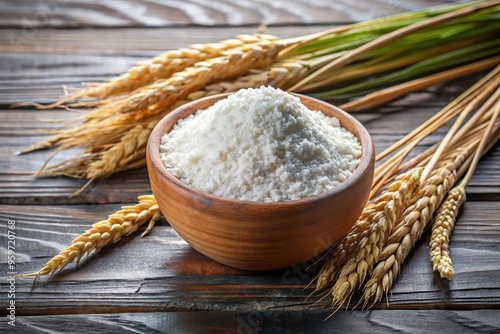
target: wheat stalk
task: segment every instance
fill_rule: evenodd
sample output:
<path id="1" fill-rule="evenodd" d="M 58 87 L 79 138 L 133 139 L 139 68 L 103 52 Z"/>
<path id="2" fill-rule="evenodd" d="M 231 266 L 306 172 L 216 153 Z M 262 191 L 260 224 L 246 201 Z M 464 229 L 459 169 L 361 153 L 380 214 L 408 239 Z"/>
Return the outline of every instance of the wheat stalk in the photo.
<path id="1" fill-rule="evenodd" d="M 347 234 L 334 248 L 320 270 L 316 278 L 316 291 L 320 291 L 326 288 L 333 280 L 342 267 L 342 272 L 340 276 L 348 276 L 348 268 L 352 269 L 353 265 L 350 262 L 358 252 L 366 252 L 366 248 L 371 246 L 375 241 L 380 240 L 379 235 L 383 233 L 382 225 L 385 222 L 389 224 L 402 212 L 398 208 L 405 207 L 407 202 L 413 191 L 418 185 L 418 178 L 422 170 L 418 168 L 401 175 L 391 184 L 387 187 L 385 191 L 370 204 L 365 207 L 360 217 Z"/>
<path id="2" fill-rule="evenodd" d="M 105 142 L 103 138 L 96 139 L 96 146 L 87 150 L 78 157 L 47 167 L 43 166 L 36 175 L 49 176 L 64 175 L 76 178 L 80 178 L 85 177 L 89 179 L 93 179 L 106 177 L 110 175 L 115 171 L 127 170 L 132 168 L 131 165 L 135 165 L 134 161 L 143 158 L 145 154 L 145 149 L 150 133 L 158 121 L 155 120 L 147 122 L 139 123 L 126 132 L 123 136 L 118 138 L 116 142 L 109 143 Z M 94 136 L 99 137 L 99 133 L 93 132 Z M 116 136 L 113 136 L 107 140 L 114 140 Z M 106 134 L 101 133 L 100 136 L 106 136 Z"/>
<path id="3" fill-rule="evenodd" d="M 421 236 L 432 215 L 454 183 L 458 174 L 462 174 L 465 167 L 469 165 L 471 159 L 465 160 L 473 149 L 478 145 L 479 135 L 471 137 L 460 146 L 453 149 L 444 159 L 431 174 L 430 178 L 426 180 L 420 191 L 412 200 L 414 204 L 408 207 L 401 219 L 393 230 L 380 255 L 378 263 L 371 273 L 371 277 L 365 284 L 361 301 L 364 301 L 365 308 L 370 300 L 375 304 L 380 301 L 384 295 L 388 293 L 399 272 L 401 265 L 408 255 L 415 243 Z M 491 146 L 500 138 L 498 134 L 490 138 L 492 132 L 488 131 L 482 134 L 481 143 L 476 153 L 486 151 L 485 143 L 489 141 Z M 489 125 L 491 131 L 495 123 L 494 118 Z M 500 114 L 500 105 L 498 103 L 496 113 Z M 476 164 L 480 156 L 474 156 Z M 469 175 L 472 175 L 472 169 L 469 168 Z"/>
<path id="4" fill-rule="evenodd" d="M 152 120 L 158 120 L 177 107 L 189 102 L 205 97 L 217 94 L 235 92 L 241 89 L 269 85 L 279 88 L 284 88 L 306 73 L 307 67 L 299 61 L 281 61 L 268 68 L 253 70 L 248 74 L 241 76 L 233 81 L 221 81 L 207 85 L 198 90 L 189 93 L 184 99 L 171 103 L 171 100 L 162 101 L 143 110 L 138 110 L 124 114 L 119 114 L 110 116 L 95 112 L 90 115 L 85 115 L 86 121 L 72 128 L 59 130 L 58 133 L 41 142 L 24 149 L 21 153 L 26 153 L 37 150 L 58 146 L 62 149 L 81 146 L 89 147 L 92 151 L 96 151 L 96 147 L 118 143 L 125 133 L 134 127 L 134 125 L 143 120 L 148 123 Z M 53 169 L 53 173 L 46 173 L 46 175 L 60 175 L 57 169 Z M 96 128 L 100 133 L 96 135 Z M 84 175 L 77 172 L 76 175 Z M 67 166 L 66 171 L 71 166 Z"/>
<path id="5" fill-rule="evenodd" d="M 492 106 L 493 112 L 486 128 L 481 136 L 481 140 L 475 152 L 474 157 L 470 165 L 466 174 L 460 184 L 451 190 L 436 215 L 432 228 L 432 232 L 430 240 L 430 258 L 433 265 L 433 270 L 439 272 L 441 277 L 450 280 L 454 280 L 454 271 L 451 258 L 449 252 L 449 243 L 451 234 L 453 230 L 460 207 L 462 206 L 466 199 L 465 188 L 470 180 L 477 166 L 479 159 L 485 148 L 495 123 L 500 113 L 500 102 L 493 96 L 496 106 Z"/>
<path id="6" fill-rule="evenodd" d="M 24 274 L 24 276 L 40 276 L 52 274 L 57 271 L 62 269 L 71 263 L 76 261 L 77 265 L 83 256 L 93 251 L 97 252 L 103 247 L 109 244 L 118 242 L 122 237 L 135 232 L 140 226 L 149 220 L 149 224 L 143 236 L 152 229 L 156 220 L 160 218 L 162 214 L 153 195 L 143 195 L 138 198 L 139 202 L 132 206 L 123 206 L 122 209 L 113 214 L 109 215 L 107 219 L 94 224 L 91 229 L 80 235 L 74 238 L 70 245 L 50 260 L 37 272 L 29 274 Z"/>
<path id="7" fill-rule="evenodd" d="M 497 65 L 500 61 L 500 57 L 493 57 L 488 59 L 482 60 L 438 73 L 419 78 L 402 83 L 388 88 L 382 89 L 366 95 L 355 100 L 344 104 L 342 108 L 347 111 L 359 111 L 368 110 L 380 106 L 410 93 L 419 91 L 442 82 L 450 81 L 454 79 L 489 69 L 493 66 Z"/>
<path id="8" fill-rule="evenodd" d="M 141 111 L 120 115 L 116 115 L 112 117 L 95 117 L 84 122 L 76 125 L 72 128 L 63 127 L 55 130 L 48 131 L 48 133 L 56 133 L 43 141 L 30 146 L 18 153 L 22 154 L 38 150 L 56 147 L 63 149 L 82 146 L 92 148 L 92 151 L 100 151 L 102 147 L 114 142 L 118 142 L 123 137 L 125 133 L 133 128 L 140 123 L 144 125 L 150 122 L 151 118 L 147 118 L 143 121 L 139 115 Z M 165 106 L 158 105 L 154 107 L 159 109 Z"/>
<path id="9" fill-rule="evenodd" d="M 406 258 L 415 243 L 421 236 L 426 225 L 439 205 L 455 182 L 456 172 L 462 165 L 469 154 L 467 149 L 456 153 L 448 159 L 444 160 L 425 182 L 418 193 L 415 197 L 415 203 L 407 208 L 398 223 L 393 229 L 386 243 L 379 256 L 379 261 L 373 270 L 370 278 L 365 284 L 362 298 L 365 306 L 371 298 L 374 303 L 380 302 L 384 294 L 388 293 L 394 280 L 398 275 L 400 266 Z"/>
<path id="10" fill-rule="evenodd" d="M 316 291 L 322 291 L 333 281 L 348 256 L 355 250 L 359 243 L 359 241 L 368 229 L 371 219 L 380 209 L 383 203 L 378 205 L 366 205 L 362 213 L 356 222 L 351 228 L 348 233 L 331 251 L 331 253 L 323 264 L 320 270 L 314 280 L 316 280 Z"/>
<path id="11" fill-rule="evenodd" d="M 387 33 L 359 47 L 349 51 L 337 59 L 313 73 L 294 85 L 290 90 L 298 90 L 302 89 L 309 84 L 326 73 L 335 71 L 352 62 L 359 59 L 368 52 L 372 50 L 389 44 L 399 40 L 404 37 L 412 33 L 424 30 L 471 14 L 486 8 L 490 8 L 499 5 L 500 1 L 488 1 L 483 3 L 478 3 L 468 7 L 460 9 L 418 22 L 409 25 L 403 28 Z"/>
<path id="12" fill-rule="evenodd" d="M 358 242 L 358 246 L 354 251 L 350 253 L 346 263 L 340 271 L 340 275 L 333 287 L 331 291 L 333 299 L 332 304 L 340 307 L 350 299 L 355 291 L 365 280 L 367 273 L 371 272 L 373 265 L 377 262 L 381 250 L 393 226 L 407 207 L 414 190 L 419 186 L 419 180 L 422 172 L 422 168 L 417 168 L 398 176 L 394 182 L 388 186 L 386 190 L 372 203 L 379 208 L 375 214 L 368 217 L 368 228 L 364 230 Z"/>

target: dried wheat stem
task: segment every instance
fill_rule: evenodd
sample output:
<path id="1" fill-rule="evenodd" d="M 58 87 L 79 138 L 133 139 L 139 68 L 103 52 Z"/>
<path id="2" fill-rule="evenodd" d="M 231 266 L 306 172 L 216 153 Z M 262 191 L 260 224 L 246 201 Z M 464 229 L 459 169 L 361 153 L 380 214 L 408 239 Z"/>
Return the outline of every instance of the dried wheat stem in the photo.
<path id="1" fill-rule="evenodd" d="M 441 206 L 437 214 L 432 227 L 432 232 L 430 242 L 430 256 L 434 271 L 439 271 L 441 278 L 445 278 L 452 281 L 454 277 L 454 271 L 449 253 L 449 243 L 451 234 L 460 208 L 464 203 L 466 198 L 465 189 L 472 176 L 479 161 L 479 159 L 488 143 L 493 127 L 500 112 L 500 102 L 496 101 L 496 106 L 487 127 L 481 137 L 481 140 L 476 150 L 472 161 L 465 176 L 459 185 L 450 191 L 446 199 Z"/>
<path id="2" fill-rule="evenodd" d="M 374 215 L 370 215 L 367 229 L 364 230 L 358 241 L 358 247 L 348 255 L 347 263 L 341 269 L 339 278 L 333 287 L 331 291 L 333 299 L 332 304 L 339 307 L 348 301 L 352 296 L 354 292 L 364 281 L 367 275 L 372 269 L 377 260 L 381 250 L 393 226 L 407 206 L 414 190 L 419 186 L 419 181 L 422 170 L 420 167 L 401 175 L 391 184 L 387 188 L 375 201 L 373 205 L 377 205 L 379 209 Z"/>
<path id="3" fill-rule="evenodd" d="M 477 136 L 484 132 L 485 125 L 483 124 L 477 126 L 462 137 L 460 138 L 455 138 L 450 142 L 450 146 L 448 147 L 448 151 L 451 151 L 455 149 L 468 146 L 472 143 L 477 142 Z M 398 167 L 395 173 L 400 173 L 408 169 L 418 165 L 424 166 L 430 159 L 430 158 L 437 148 L 439 144 L 438 142 L 418 155 L 414 157 Z"/>
<path id="4" fill-rule="evenodd" d="M 415 197 L 415 203 L 406 209 L 402 217 L 393 229 L 385 245 L 380 254 L 378 263 L 371 273 L 371 276 L 364 288 L 363 299 L 366 307 L 369 300 L 373 298 L 373 303 L 377 303 L 382 299 L 383 295 L 388 293 L 394 280 L 399 272 L 400 266 L 408 255 L 414 244 L 420 237 L 433 214 L 455 182 L 456 172 L 462 165 L 469 154 L 468 150 L 462 150 L 449 159 L 443 161 L 427 180 Z"/>
<path id="5" fill-rule="evenodd" d="M 397 168 L 407 156 L 413 150 L 420 140 L 418 139 L 410 143 L 387 161 L 386 160 L 387 164 L 382 164 L 375 169 L 374 175 L 372 183 L 372 188 L 369 196 L 371 198 L 377 194 L 387 181 L 391 179 L 395 175 L 395 171 Z"/>
<path id="6" fill-rule="evenodd" d="M 457 186 L 450 191 L 447 197 L 437 212 L 432 228 L 432 232 L 430 242 L 430 257 L 433 264 L 433 270 L 439 272 L 441 277 L 452 281 L 454 277 L 454 271 L 449 253 L 449 244 L 450 236 L 454 226 L 458 212 L 465 200 L 465 190 L 463 186 Z"/>
<path id="7" fill-rule="evenodd" d="M 494 66 L 500 62 L 500 57 L 492 57 L 487 59 L 479 61 L 435 74 L 412 80 L 387 88 L 379 90 L 347 103 L 341 106 L 344 110 L 352 112 L 357 111 L 362 111 L 377 107 L 410 93 L 422 90 L 425 88 L 461 77 L 486 70 Z"/>
<path id="8" fill-rule="evenodd" d="M 426 159 L 426 155 L 432 153 L 432 159 L 427 163 L 422 175 L 421 184 L 439 159 L 444 150 L 452 147 L 462 138 L 467 136 L 478 127 L 478 123 L 486 117 L 490 117 L 488 109 L 494 101 L 497 101 L 500 96 L 500 92 L 494 92 L 500 84 L 500 66 L 498 66 L 476 84 L 468 90 L 415 130 L 377 156 L 378 160 L 405 144 L 406 145 L 376 168 L 372 188 L 371 196 L 375 194 L 391 176 L 411 166 L 415 166 L 415 162 L 422 161 L 419 159 Z M 409 163 L 405 164 L 403 168 L 399 167 L 406 157 L 421 140 L 441 127 L 459 113 L 460 114 L 453 126 L 441 142 L 438 147 L 432 147 L 424 154 L 420 154 Z M 462 121 L 475 110 L 474 115 L 462 127 Z"/>
<path id="9" fill-rule="evenodd" d="M 149 225 L 145 233 L 149 231 L 154 226 L 154 222 L 159 219 L 162 215 L 153 195 L 144 195 L 139 197 L 139 203 L 132 206 L 123 206 L 122 209 L 113 214 L 109 215 L 107 219 L 94 224 L 91 229 L 73 239 L 70 245 L 50 260 L 37 272 L 23 275 L 25 276 L 40 276 L 52 274 L 57 271 L 62 269 L 72 262 L 78 263 L 83 256 L 90 253 L 95 250 L 97 252 L 105 246 L 109 244 L 118 242 L 122 236 L 128 235 L 136 231 L 140 226 L 149 221 Z"/>
<path id="10" fill-rule="evenodd" d="M 380 160 L 387 156 L 399 148 L 412 140 L 421 133 L 430 128 L 437 129 L 436 124 L 441 124 L 446 122 L 457 114 L 486 89 L 491 85 L 498 85 L 499 81 L 498 73 L 500 75 L 500 65 L 499 65 L 482 78 L 458 97 L 442 109 L 403 138 L 399 140 L 381 153 L 377 154 L 376 161 Z"/>
<path id="11" fill-rule="evenodd" d="M 448 151 L 452 151 L 457 149 L 470 147 L 474 150 L 488 125 L 487 123 L 479 123 L 467 132 L 458 137 L 458 134 L 451 142 Z M 414 166 L 420 165 L 424 165 L 429 162 L 430 157 L 435 151 L 438 144 L 435 144 L 427 149 L 423 152 L 401 165 L 396 172 L 400 173 Z M 494 124 L 489 141 L 489 145 L 494 144 L 499 139 L 495 139 L 494 134 L 499 132 L 500 124 L 498 121 Z M 491 147 L 489 146 L 483 151 L 483 154 Z M 489 113 L 487 113 L 490 117 Z"/>
<path id="12" fill-rule="evenodd" d="M 461 184 L 465 187 L 471 179 L 477 165 L 481 156 L 484 152 L 484 150 L 487 146 L 494 129 L 496 121 L 500 115 L 500 102 L 497 97 L 500 97 L 500 88 L 498 88 L 496 92 L 493 96 L 488 102 L 494 101 L 491 105 L 492 112 L 490 117 L 491 117 L 488 121 L 487 126 L 481 138 L 481 140 L 475 152 L 473 160 L 466 175 L 465 176 Z M 483 115 L 489 115 L 490 113 L 489 111 Z"/>
<path id="13" fill-rule="evenodd" d="M 457 10 L 414 23 L 405 27 L 391 32 L 381 36 L 367 43 L 362 46 L 348 52 L 344 55 L 310 75 L 293 86 L 290 90 L 299 90 L 304 86 L 312 82 L 325 73 L 334 71 L 354 61 L 367 52 L 378 47 L 383 46 L 400 39 L 409 34 L 442 24 L 461 17 L 466 16 L 483 9 L 492 7 L 500 4 L 500 1 L 490 1 Z"/>
<path id="14" fill-rule="evenodd" d="M 441 142 L 422 173 L 422 182 L 426 179 L 443 153 L 448 147 L 448 145 L 458 131 L 465 133 L 473 127 L 475 123 L 474 119 L 480 119 L 487 111 L 489 106 L 498 100 L 500 96 L 500 90 L 497 88 L 500 83 L 500 76 L 497 76 L 496 85 L 494 80 L 492 84 L 485 87 L 484 91 L 480 94 L 463 109 L 451 128 Z M 481 106 L 474 115 L 471 121 L 461 128 L 462 124 L 471 113 L 479 107 Z M 485 100 L 489 100 L 482 105 Z M 489 136 L 486 132 L 485 136 Z"/>

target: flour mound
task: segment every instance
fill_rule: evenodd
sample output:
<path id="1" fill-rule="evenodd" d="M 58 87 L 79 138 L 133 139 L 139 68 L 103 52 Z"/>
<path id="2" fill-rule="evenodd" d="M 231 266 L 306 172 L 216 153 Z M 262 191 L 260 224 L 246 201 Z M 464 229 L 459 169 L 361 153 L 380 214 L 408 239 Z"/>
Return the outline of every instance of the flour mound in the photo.
<path id="1" fill-rule="evenodd" d="M 161 138 L 160 152 L 161 160 L 171 173 L 183 182 L 201 190 L 224 198 L 253 201 L 275 202 L 293 200 L 315 195 L 337 186 L 351 176 L 360 161 L 361 153 L 361 146 L 357 138 L 350 132 L 340 126 L 338 119 L 327 116 L 320 112 L 307 109 L 298 98 L 279 89 L 264 86 L 257 89 L 245 89 L 233 94 L 204 110 L 200 110 L 177 123 L 171 131 Z"/>

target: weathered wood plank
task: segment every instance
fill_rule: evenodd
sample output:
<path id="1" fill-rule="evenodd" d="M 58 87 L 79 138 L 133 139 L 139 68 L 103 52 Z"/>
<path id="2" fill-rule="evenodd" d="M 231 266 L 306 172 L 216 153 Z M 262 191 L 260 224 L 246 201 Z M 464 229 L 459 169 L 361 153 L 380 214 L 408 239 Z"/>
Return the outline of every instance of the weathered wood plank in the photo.
<path id="1" fill-rule="evenodd" d="M 329 310 L 329 304 L 312 305 L 315 299 L 305 300 L 310 291 L 302 289 L 314 275 L 314 266 L 308 271 L 309 262 L 276 272 L 254 273 L 240 271 L 217 263 L 201 255 L 189 247 L 163 219 L 147 237 L 126 237 L 119 243 L 104 249 L 89 261 L 84 259 L 76 272 L 73 264 L 48 281 L 42 277 L 34 286 L 32 278 L 20 277 L 16 278 L 16 302 L 18 315 L 82 313 L 184 311 L 208 310 L 213 311 L 291 310 L 315 309 Z M 496 308 L 500 302 L 500 246 L 497 241 L 500 234 L 500 202 L 466 202 L 452 238 L 450 251 L 454 261 L 455 281 L 443 282 L 432 270 L 428 257 L 428 234 L 420 241 L 405 263 L 390 296 L 390 309 L 441 308 L 458 308 L 467 309 Z M 0 221 L 16 220 L 16 272 L 21 273 L 34 272 L 67 245 L 73 237 L 89 227 L 91 222 L 99 220 L 117 209 L 117 205 L 38 206 L 0 206 Z M 6 270 L 3 266 L 0 288 L 7 289 Z M 6 225 L 2 224 L 0 238 L 2 246 L 6 244 Z M 376 308 L 387 307 L 383 303 Z"/>
<path id="2" fill-rule="evenodd" d="M 75 1 L 49 0 L 41 2 L 34 0 L 13 1 L 1 0 L 0 26 L 23 28 L 30 31 L 45 27 L 86 27 L 90 26 L 111 27 L 138 26 L 156 27 L 178 25 L 193 25 L 212 26 L 216 25 L 283 24 L 305 24 L 331 22 L 350 22 L 356 20 L 364 20 L 451 2 L 444 0 L 435 1 L 425 0 L 406 2 L 395 2 L 387 0 L 372 1 L 368 7 L 361 3 L 345 0 L 332 2 L 324 1 L 291 0 L 284 2 L 259 0 L 242 2 L 198 0 L 174 1 L 149 1 L 139 0 L 131 2 L 117 2 L 110 0 Z"/>
<path id="3" fill-rule="evenodd" d="M 81 264 L 76 272 L 73 265 L 48 281 L 43 278 L 33 286 L 28 278 L 18 276 L 16 283 L 17 326 L 13 332 L 6 319 L 0 323 L 0 332 L 44 333 L 53 332 L 117 332 L 121 333 L 200 332 L 326 332 L 434 332 L 455 333 L 472 332 L 499 333 L 500 277 L 499 257 L 500 213 L 500 150 L 498 144 L 482 161 L 468 189 L 468 199 L 453 236 L 451 250 L 457 278 L 448 285 L 432 273 L 428 258 L 428 232 L 409 257 L 393 290 L 389 311 L 383 303 L 374 311 L 339 312 L 327 322 L 322 321 L 331 313 L 328 304 L 312 305 L 313 300 L 304 301 L 309 292 L 302 290 L 313 274 L 302 265 L 270 273 L 248 273 L 229 268 L 210 260 L 191 249 L 163 219 L 146 238 L 127 237 Z M 68 200 L 67 196 L 85 182 L 66 178 L 32 179 L 27 172 L 36 170 L 51 153 L 47 151 L 14 157 L 14 152 L 45 137 L 36 130 L 54 128 L 55 124 L 41 123 L 38 119 L 63 117 L 68 113 L 59 111 L 7 110 L 9 103 L 24 101 L 53 102 L 61 96 L 61 84 L 76 86 L 82 81 L 102 81 L 121 73 L 137 61 L 149 58 L 165 50 L 234 37 L 237 33 L 255 33 L 260 22 L 273 25 L 265 31 L 283 37 L 295 36 L 323 30 L 331 26 L 317 23 L 345 23 L 452 1 L 438 0 L 400 2 L 377 0 L 367 5 L 354 2 L 292 0 L 283 5 L 278 2 L 219 2 L 192 0 L 182 2 L 138 1 L 125 3 L 108 0 L 101 1 L 27 0 L 14 1 L 0 0 L 0 41 L 0 110 L 0 192 L 0 202 L 26 205 L 0 205 L 1 222 L 16 220 L 17 272 L 34 272 L 67 245 L 72 238 L 120 207 L 118 203 L 134 202 L 136 195 L 150 191 L 145 169 L 128 172 L 95 184 L 81 196 Z M 378 152 L 408 132 L 469 85 L 471 78 L 416 94 L 374 112 L 357 115 L 373 135 Z M 6 224 L 0 224 L 0 262 L 6 263 Z M 5 264 L 0 271 L 0 291 L 8 290 Z M 140 27 L 139 29 L 101 29 L 101 27 Z M 66 205 L 78 203 L 117 203 L 104 205 Z M 422 149 L 440 136 L 441 132 L 421 145 Z M 78 152 L 62 152 L 60 159 L 67 158 Z M 171 28 L 141 29 L 148 25 Z M 303 26 L 310 18 L 315 26 Z M 86 29 L 60 29 L 63 27 L 82 27 Z"/>
<path id="4" fill-rule="evenodd" d="M 328 311 L 313 311 L 305 313 L 301 311 L 287 311 L 272 310 L 265 312 L 254 311 L 245 313 L 231 312 L 203 312 L 137 313 L 73 315 L 23 316 L 16 318 L 16 328 L 11 328 L 5 320 L 0 325 L 0 331 L 12 333 L 53 333 L 64 332 L 92 334 L 113 333 L 229 333 L 247 334 L 259 332 L 280 334 L 285 333 L 389 333 L 399 332 L 416 333 L 432 333 L 439 329 L 439 333 L 447 334 L 466 333 L 492 333 L 500 331 L 500 310 L 447 311 L 441 310 L 381 310 L 345 312 L 341 311 L 326 321 L 323 320 L 330 315 Z"/>
<path id="5" fill-rule="evenodd" d="M 191 44 L 216 42 L 243 34 L 251 34 L 263 32 L 283 38 L 294 37 L 315 33 L 335 27 L 330 24 L 298 27 L 290 25 L 284 26 L 259 28 L 258 26 L 212 27 L 205 28 L 193 27 L 178 27 L 147 29 L 131 28 L 109 29 L 90 28 L 82 29 L 39 29 L 31 35 L 24 35 L 20 29 L 2 29 L 0 36 L 0 51 L 12 53 L 54 54 L 85 55 L 103 55 L 149 57 L 170 49 L 185 47 Z"/>

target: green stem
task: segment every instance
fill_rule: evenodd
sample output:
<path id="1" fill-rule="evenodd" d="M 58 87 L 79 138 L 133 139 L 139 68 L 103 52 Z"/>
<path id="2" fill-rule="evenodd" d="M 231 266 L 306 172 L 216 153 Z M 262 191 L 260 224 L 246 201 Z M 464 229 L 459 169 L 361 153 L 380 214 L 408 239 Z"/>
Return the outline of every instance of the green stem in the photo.
<path id="1" fill-rule="evenodd" d="M 358 59 L 363 54 L 373 49 L 387 45 L 417 31 L 421 31 L 465 16 L 470 15 L 478 11 L 500 5 L 500 0 L 495 0 L 477 4 L 447 13 L 422 21 L 413 24 L 401 29 L 399 29 L 380 37 L 353 50 L 305 78 L 289 89 L 293 91 L 298 90 L 303 86 L 309 83 L 322 74 L 329 71 L 331 72 Z"/>
<path id="2" fill-rule="evenodd" d="M 500 53 L 500 39 L 480 43 L 476 45 L 469 46 L 424 60 L 416 64 L 381 77 L 340 88 L 318 93 L 313 95 L 320 98 L 335 98 L 342 99 L 366 94 L 378 89 L 411 79 L 432 72 L 438 72 L 444 69 L 459 65 L 494 56 Z"/>
<path id="3" fill-rule="evenodd" d="M 404 50 L 395 50 L 382 56 L 357 64 L 347 66 L 339 70 L 335 76 L 327 75 L 318 78 L 316 82 L 303 88 L 305 91 L 333 85 L 338 85 L 339 83 L 362 78 L 365 78 L 389 71 L 399 69 L 435 56 L 477 43 L 489 37 L 491 35 L 485 35 L 444 44 L 431 48 L 426 48 L 413 52 L 404 52 Z"/>

